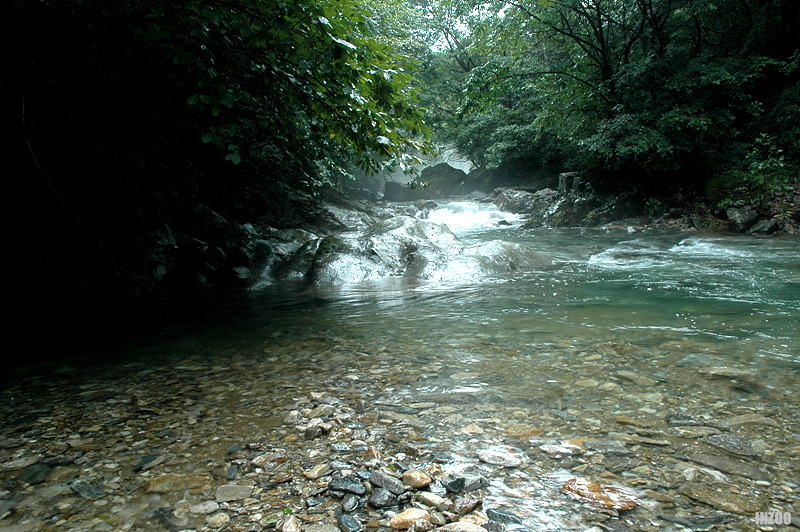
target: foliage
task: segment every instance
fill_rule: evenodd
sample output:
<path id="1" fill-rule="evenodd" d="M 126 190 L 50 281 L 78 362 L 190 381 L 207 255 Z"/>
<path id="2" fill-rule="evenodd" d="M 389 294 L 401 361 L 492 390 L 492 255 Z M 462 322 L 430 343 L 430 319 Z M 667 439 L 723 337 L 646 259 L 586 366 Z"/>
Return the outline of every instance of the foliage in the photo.
<path id="1" fill-rule="evenodd" d="M 446 118 L 440 129 L 479 165 L 498 166 L 518 164 L 518 160 L 561 162 L 563 167 L 593 169 L 626 180 L 651 183 L 655 176 L 687 180 L 702 188 L 706 176 L 726 171 L 749 150 L 762 132 L 767 132 L 777 148 L 782 149 L 787 164 L 797 159 L 800 111 L 798 56 L 800 48 L 800 5 L 780 0 L 722 0 L 711 3 L 692 0 L 515 0 L 511 2 L 465 2 L 455 25 L 466 37 L 464 51 L 475 63 L 463 80 L 464 92 L 457 112 Z M 441 98 L 442 90 L 422 84 Z"/>
<path id="2" fill-rule="evenodd" d="M 19 176 L 13 180 L 21 206 L 30 222 L 23 230 L 27 242 L 52 242 L 47 250 L 40 250 L 26 277 L 49 279 L 42 293 L 58 284 L 100 291 L 113 286 L 127 293 L 148 282 L 159 282 L 163 271 L 178 262 L 217 266 L 219 255 L 230 259 L 233 251 L 225 246 L 238 235 L 235 223 L 215 224 L 217 218 L 241 223 L 262 220 L 278 225 L 296 223 L 298 209 L 359 166 L 373 173 L 386 166 L 409 164 L 409 157 L 428 151 L 427 131 L 411 76 L 416 64 L 387 40 L 371 36 L 375 18 L 360 0 L 180 0 L 173 2 L 78 0 L 12 0 L 2 26 L 11 71 L 1 81 L 11 96 L 6 103 L 15 119 Z M 55 261 L 64 264 L 56 273 L 51 270 Z"/>

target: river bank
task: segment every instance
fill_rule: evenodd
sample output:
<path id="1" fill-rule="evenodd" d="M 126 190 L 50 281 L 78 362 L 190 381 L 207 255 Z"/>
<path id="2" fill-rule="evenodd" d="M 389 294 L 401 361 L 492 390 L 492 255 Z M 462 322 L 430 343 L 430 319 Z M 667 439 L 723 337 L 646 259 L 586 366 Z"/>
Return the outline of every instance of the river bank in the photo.
<path id="1" fill-rule="evenodd" d="M 464 244 L 495 239 L 515 240 L 559 260 L 557 268 L 443 282 L 397 277 L 343 285 L 313 287 L 288 279 L 239 296 L 237 307 L 221 299 L 210 299 L 211 315 L 195 307 L 191 326 L 148 337 L 123 349 L 108 347 L 101 357 L 19 367 L 9 375 L 0 392 L 0 526 L 10 530 L 271 530 L 311 532 L 391 531 L 393 517 L 412 507 L 424 513 L 416 530 L 464 521 L 489 531 L 780 530 L 787 528 L 756 523 L 757 511 L 798 515 L 798 405 L 793 395 L 798 383 L 796 240 L 621 227 L 520 229 L 521 221 L 500 223 L 490 204 L 454 202 L 430 211 L 429 218 L 450 222 Z M 561 489 L 573 477 L 617 487 L 634 506 L 611 508 L 574 499 Z M 432 483 L 415 487 L 398 488 L 407 470 L 423 471 Z"/>
<path id="2" fill-rule="evenodd" d="M 62 366 L 54 373 L 21 375 L 2 395 L 0 526 L 4 530 L 198 530 L 343 532 L 405 528 L 474 531 L 628 530 L 785 530 L 755 523 L 755 512 L 777 511 L 800 515 L 797 478 L 800 449 L 797 408 L 790 391 L 799 385 L 796 370 L 762 373 L 760 367 L 734 362 L 720 353 L 695 353 L 686 345 L 639 346 L 631 344 L 557 345 L 528 351 L 480 337 L 450 348 L 440 344 L 434 357 L 426 344 L 403 341 L 403 348 L 323 327 L 310 334 L 276 332 L 253 342 L 230 337 L 209 343 L 207 335 L 155 347 L 127 361 L 88 368 Z M 577 476 L 626 489 L 635 505 L 626 511 L 574 500 L 560 491 L 564 482 Z M 520 396 L 501 382 L 507 367 L 537 375 L 532 392 Z M 482 352 L 486 362 L 467 363 L 457 351 Z M 396 515 L 417 508 L 416 518 L 398 526 Z"/>

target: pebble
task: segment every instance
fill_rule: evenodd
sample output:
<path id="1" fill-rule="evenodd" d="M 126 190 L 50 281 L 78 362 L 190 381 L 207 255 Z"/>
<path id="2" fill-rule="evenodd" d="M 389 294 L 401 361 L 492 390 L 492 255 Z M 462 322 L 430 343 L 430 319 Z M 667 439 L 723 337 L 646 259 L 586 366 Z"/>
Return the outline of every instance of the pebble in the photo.
<path id="1" fill-rule="evenodd" d="M 403 472 L 402 480 L 404 484 L 414 489 L 422 489 L 428 486 L 433 481 L 432 477 L 423 471 L 414 469 Z"/>
<path id="2" fill-rule="evenodd" d="M 430 516 L 428 512 L 419 508 L 410 508 L 397 514 L 391 518 L 390 525 L 392 529 L 403 530 L 410 528 L 416 521 L 422 519 L 430 523 Z"/>
<path id="3" fill-rule="evenodd" d="M 215 499 L 217 503 L 242 500 L 251 496 L 253 492 L 254 487 L 249 485 L 229 484 L 228 484 L 217 487 Z"/>
<path id="4" fill-rule="evenodd" d="M 411 515 L 402 531 L 425 532 L 435 526 L 447 532 L 513 532 L 525 529 L 592 530 L 606 528 L 618 511 L 561 494 L 565 470 L 601 485 L 594 498 L 618 491 L 638 497 L 637 510 L 625 515 L 626 528 L 645 531 L 680 526 L 702 530 L 723 522 L 728 529 L 751 530 L 753 506 L 794 509 L 800 447 L 790 436 L 799 430 L 786 396 L 751 394 L 731 384 L 757 374 L 750 369 L 698 371 L 699 364 L 658 368 L 634 346 L 597 346 L 592 365 L 565 365 L 577 348 L 566 346 L 508 358 L 525 370 L 546 372 L 551 383 L 525 391 L 531 404 L 548 404 L 551 408 L 536 408 L 505 396 L 502 387 L 464 396 L 430 391 L 405 402 L 410 384 L 430 380 L 430 390 L 449 379 L 449 361 L 424 362 L 425 346 L 415 353 L 392 354 L 391 348 L 358 359 L 349 343 L 327 337 L 290 344 L 285 356 L 264 345 L 264 360 L 221 353 L 213 362 L 193 359 L 179 365 L 196 369 L 176 372 L 172 366 L 137 366 L 123 378 L 107 378 L 100 372 L 81 378 L 79 387 L 25 388 L 22 380 L 13 393 L 18 398 L 30 393 L 29 407 L 0 414 L 0 529 L 60 527 L 65 530 L 147 530 L 163 527 L 176 530 L 251 530 L 273 528 L 282 532 L 356 532 L 391 527 L 393 517 Z M 498 383 L 494 367 L 507 359 L 499 358 L 462 371 L 464 378 Z M 785 390 L 797 381 L 791 371 L 774 375 Z M 487 335 L 474 347 L 491 354 L 496 340 Z M 336 378 L 344 364 L 355 379 Z M 678 360 L 683 347 L 671 347 L 667 350 Z M 602 382 L 600 370 L 621 384 Z M 713 402 L 701 390 L 715 386 Z M 36 413 L 35 404 L 59 404 Z M 714 511 L 715 523 L 702 521 Z M 411 519 L 424 511 L 428 519 Z M 262 393 L 265 380 L 271 393 Z"/>
<path id="5" fill-rule="evenodd" d="M 477 455 L 480 461 L 496 466 L 514 468 L 512 467 L 517 467 L 522 463 L 522 459 L 515 453 L 508 452 L 492 449 L 486 449 L 478 452 Z"/>
<path id="6" fill-rule="evenodd" d="M 231 517 L 226 513 L 220 512 L 209 516 L 205 519 L 209 527 L 217 529 L 221 528 L 227 525 L 231 521 Z"/>

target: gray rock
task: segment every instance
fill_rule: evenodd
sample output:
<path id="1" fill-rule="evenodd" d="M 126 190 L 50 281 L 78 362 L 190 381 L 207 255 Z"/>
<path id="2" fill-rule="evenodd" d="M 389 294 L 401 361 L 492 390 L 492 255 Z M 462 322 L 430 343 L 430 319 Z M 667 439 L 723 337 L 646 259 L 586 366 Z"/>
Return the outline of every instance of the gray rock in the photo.
<path id="1" fill-rule="evenodd" d="M 723 511 L 728 512 L 751 516 L 757 511 L 762 509 L 762 504 L 757 497 L 738 495 L 723 487 L 708 486 L 695 483 L 689 483 L 680 487 L 678 491 L 685 496 Z"/>
<path id="2" fill-rule="evenodd" d="M 477 455 L 479 460 L 492 465 L 511 468 L 519 466 L 522 462 L 521 458 L 516 453 L 502 451 L 494 449 L 486 449 L 478 452 Z"/>
<path id="3" fill-rule="evenodd" d="M 401 480 L 382 471 L 378 470 L 373 470 L 370 474 L 369 480 L 372 484 L 386 489 L 396 495 L 402 494 L 405 490 L 405 486 Z"/>
<path id="4" fill-rule="evenodd" d="M 771 219 L 767 220 L 761 220 L 757 222 L 747 231 L 751 234 L 762 235 L 768 235 L 772 234 L 776 232 L 780 229 L 780 223 L 775 219 Z"/>
<path id="5" fill-rule="evenodd" d="M 250 485 L 230 484 L 225 484 L 217 488 L 215 498 L 217 502 L 226 502 L 242 500 L 251 496 L 254 488 Z"/>
<path id="6" fill-rule="evenodd" d="M 339 529 L 343 532 L 360 532 L 362 529 L 362 525 L 356 518 L 351 515 L 346 513 L 343 513 L 337 516 L 337 522 Z"/>
<path id="7" fill-rule="evenodd" d="M 759 450 L 755 448 L 750 440 L 740 435 L 729 433 L 721 433 L 707 436 L 699 439 L 702 441 L 711 445 L 732 453 L 745 456 L 757 456 L 762 454 Z"/>
<path id="8" fill-rule="evenodd" d="M 93 484 L 80 480 L 76 480 L 68 483 L 70 488 L 84 498 L 94 500 L 102 498 L 106 496 L 106 494 L 102 488 Z"/>
<path id="9" fill-rule="evenodd" d="M 493 521 L 504 524 L 523 524 L 522 519 L 517 516 L 509 510 L 500 508 L 491 508 L 486 511 L 487 517 Z"/>
<path id="10" fill-rule="evenodd" d="M 731 231 L 742 233 L 750 229 L 758 220 L 758 214 L 755 210 L 745 207 L 733 207 L 726 210 L 726 214 L 729 222 L 729 227 Z"/>
<path id="11" fill-rule="evenodd" d="M 398 497 L 388 490 L 380 487 L 374 489 L 370 495 L 368 502 L 369 505 L 375 508 L 383 508 L 397 506 L 399 503 Z"/>
<path id="12" fill-rule="evenodd" d="M 614 454 L 619 455 L 630 455 L 634 453 L 625 447 L 624 443 L 618 441 L 608 440 L 587 440 L 582 443 L 586 448 L 600 453 L 606 455 L 610 455 Z"/>
<path id="13" fill-rule="evenodd" d="M 331 480 L 328 485 L 329 490 L 337 491 L 359 495 L 366 495 L 366 488 L 361 482 L 347 478 L 337 478 Z"/>
<path id="14" fill-rule="evenodd" d="M 689 457 L 693 462 L 716 469 L 723 472 L 742 476 L 756 480 L 768 480 L 769 476 L 764 472 L 751 464 L 730 459 L 725 457 L 700 453 L 695 453 Z"/>

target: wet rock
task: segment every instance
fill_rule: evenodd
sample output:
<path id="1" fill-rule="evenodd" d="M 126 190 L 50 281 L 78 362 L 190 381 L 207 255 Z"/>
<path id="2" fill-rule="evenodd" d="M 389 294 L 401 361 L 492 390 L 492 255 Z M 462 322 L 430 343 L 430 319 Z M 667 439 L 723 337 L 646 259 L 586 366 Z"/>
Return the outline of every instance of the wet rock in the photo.
<path id="1" fill-rule="evenodd" d="M 486 449 L 478 452 L 478 457 L 480 461 L 496 466 L 512 468 L 514 467 L 518 467 L 522 462 L 521 458 L 515 453 L 493 449 Z"/>
<path id="2" fill-rule="evenodd" d="M 412 469 L 403 473 L 402 481 L 406 485 L 416 489 L 421 489 L 427 487 L 433 480 L 428 474 L 420 470 Z"/>
<path id="3" fill-rule="evenodd" d="M 600 453 L 606 455 L 612 454 L 623 455 L 628 455 L 633 454 L 622 442 L 610 440 L 586 440 L 582 443 L 586 448 Z"/>
<path id="4" fill-rule="evenodd" d="M 189 507 L 189 512 L 195 514 L 207 515 L 217 511 L 220 505 L 215 501 L 209 500 L 198 504 L 193 505 Z"/>
<path id="5" fill-rule="evenodd" d="M 729 489 L 722 487 L 709 486 L 695 483 L 689 483 L 680 487 L 678 491 L 689 498 L 713 507 L 722 511 L 752 516 L 754 512 L 762 509 L 762 505 L 759 501 L 757 497 L 740 495 L 732 493 Z"/>
<path id="6" fill-rule="evenodd" d="M 18 479 L 22 482 L 32 485 L 36 485 L 40 484 L 46 480 L 52 470 L 52 468 L 47 465 L 40 463 L 34 464 L 28 467 L 19 475 Z"/>
<path id="7" fill-rule="evenodd" d="M 729 227 L 731 231 L 742 233 L 745 232 L 753 226 L 757 221 L 759 217 L 757 211 L 744 207 L 733 207 L 726 210 L 726 214 L 729 222 Z"/>
<path id="8" fill-rule="evenodd" d="M 482 499 L 469 496 L 463 496 L 455 499 L 449 507 L 449 511 L 456 514 L 463 515 L 469 514 L 476 509 L 482 507 Z"/>
<path id="9" fill-rule="evenodd" d="M 290 515 L 284 519 L 281 528 L 281 532 L 300 532 L 301 528 L 299 519 L 293 515 Z"/>
<path id="10" fill-rule="evenodd" d="M 523 520 L 509 510 L 500 508 L 494 508 L 486 510 L 487 517 L 492 521 L 507 525 L 510 524 L 523 524 Z"/>
<path id="11" fill-rule="evenodd" d="M 404 530 L 409 528 L 417 521 L 421 519 L 430 522 L 430 517 L 429 512 L 419 508 L 410 508 L 392 517 L 390 523 L 391 528 L 398 530 Z"/>
<path id="12" fill-rule="evenodd" d="M 217 488 L 215 498 L 217 502 L 227 502 L 241 500 L 245 499 L 251 496 L 254 488 L 250 485 L 230 484 L 225 484 Z"/>
<path id="13" fill-rule="evenodd" d="M 550 457 L 558 459 L 564 457 L 575 456 L 583 454 L 583 449 L 578 446 L 564 442 L 560 444 L 548 444 L 540 445 L 539 449 Z"/>
<path id="14" fill-rule="evenodd" d="M 380 470 L 373 470 L 370 474 L 369 481 L 374 485 L 388 490 L 395 495 L 399 495 L 405 491 L 405 485 L 401 480 Z"/>
<path id="15" fill-rule="evenodd" d="M 371 492 L 368 502 L 369 505 L 375 508 L 383 508 L 397 506 L 399 503 L 398 497 L 390 491 L 384 488 L 376 488 Z"/>
<path id="16" fill-rule="evenodd" d="M 479 525 L 464 521 L 458 521 L 440 527 L 436 530 L 439 532 L 486 532 L 486 529 Z"/>
<path id="17" fill-rule="evenodd" d="M 769 478 L 767 474 L 751 464 L 731 459 L 725 457 L 700 453 L 695 453 L 690 456 L 690 460 L 696 463 L 727 473 L 739 475 L 756 480 L 766 480 Z"/>
<path id="18" fill-rule="evenodd" d="M 729 428 L 734 428 L 747 425 L 761 425 L 775 428 L 779 428 L 781 427 L 779 423 L 773 419 L 764 416 L 760 414 L 745 414 L 729 418 L 723 421 L 722 426 Z"/>
<path id="19" fill-rule="evenodd" d="M 716 447 L 735 454 L 745 456 L 758 456 L 762 454 L 761 450 L 757 449 L 751 440 L 740 435 L 729 433 L 721 433 L 704 437 L 699 440 Z"/>
<path id="20" fill-rule="evenodd" d="M 617 375 L 624 380 L 631 382 L 639 386 L 645 387 L 649 387 L 654 386 L 658 383 L 658 381 L 649 377 L 644 376 L 632 371 L 626 370 L 617 371 Z"/>
<path id="21" fill-rule="evenodd" d="M 331 480 L 328 485 L 328 490 L 350 493 L 357 495 L 366 495 L 366 488 L 361 482 L 348 478 L 337 478 Z"/>
<path id="22" fill-rule="evenodd" d="M 310 480 L 315 480 L 329 473 L 331 467 L 327 464 L 319 464 L 304 472 L 303 471 L 303 475 Z"/>
<path id="23" fill-rule="evenodd" d="M 145 491 L 149 493 L 166 493 L 201 488 L 212 483 L 212 476 L 203 474 L 183 475 L 179 474 L 165 474 L 157 478 L 149 481 L 145 485 Z"/>
<path id="24" fill-rule="evenodd" d="M 220 512 L 209 516 L 205 519 L 208 526 L 214 529 L 220 529 L 230 523 L 231 519 L 227 513 L 223 512 Z"/>
<path id="25" fill-rule="evenodd" d="M 603 485 L 598 482 L 576 477 L 565 482 L 561 487 L 561 491 L 574 499 L 609 509 L 618 510 L 629 510 L 635 507 L 638 502 L 639 498 L 636 494 L 629 489 L 611 485 Z"/>
<path id="26" fill-rule="evenodd" d="M 443 511 L 448 510 L 451 503 L 450 500 L 430 492 L 420 492 L 417 496 L 417 500 L 423 504 L 430 507 L 438 509 L 439 511 Z"/>
<path id="27" fill-rule="evenodd" d="M 463 489 L 464 492 L 468 492 L 483 488 L 489 486 L 489 480 L 483 476 L 480 475 L 476 476 L 465 476 L 465 485 Z"/>
<path id="28" fill-rule="evenodd" d="M 106 496 L 105 491 L 100 487 L 82 480 L 70 481 L 69 484 L 70 488 L 84 498 L 94 500 L 102 498 Z"/>
<path id="29" fill-rule="evenodd" d="M 24 457 L 18 458 L 10 460 L 0 465 L 0 471 L 13 471 L 25 469 L 37 463 L 41 460 L 42 456 L 26 456 Z"/>
<path id="30" fill-rule="evenodd" d="M 351 493 L 344 496 L 342 502 L 341 507 L 344 512 L 348 513 L 353 511 L 359 507 L 362 500 L 357 496 Z"/>
<path id="31" fill-rule="evenodd" d="M 337 516 L 337 522 L 339 529 L 343 532 L 359 532 L 362 530 L 362 526 L 360 522 L 353 515 L 342 513 Z"/>
<path id="32" fill-rule="evenodd" d="M 458 493 L 465 489 L 466 483 L 466 478 L 459 476 L 448 476 L 441 479 L 440 481 L 443 487 L 449 492 L 454 493 Z"/>

